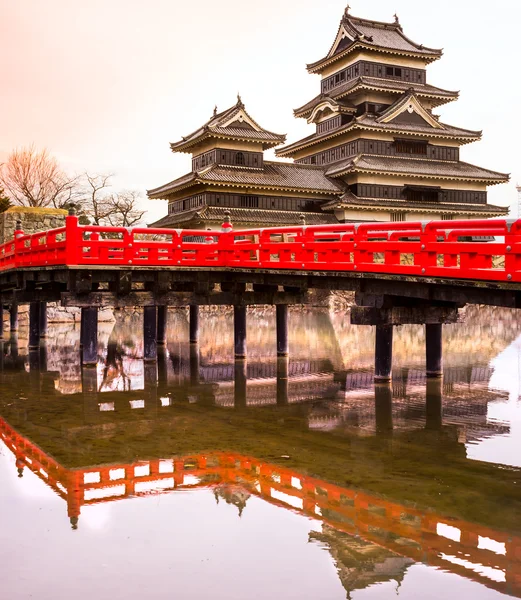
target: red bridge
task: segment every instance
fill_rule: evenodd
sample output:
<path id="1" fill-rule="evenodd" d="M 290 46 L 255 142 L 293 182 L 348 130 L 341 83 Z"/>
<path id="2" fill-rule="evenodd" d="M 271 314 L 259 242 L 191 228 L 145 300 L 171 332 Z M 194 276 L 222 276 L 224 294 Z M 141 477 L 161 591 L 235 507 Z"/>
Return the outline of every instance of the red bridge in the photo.
<path id="1" fill-rule="evenodd" d="M 69 215 L 65 227 L 30 235 L 16 230 L 14 240 L 0 246 L 0 271 L 31 267 L 64 266 L 212 267 L 268 269 L 289 269 L 299 271 L 335 271 L 479 280 L 484 281 L 521 282 L 521 221 L 493 220 L 478 220 L 348 224 L 202 232 L 198 230 L 177 230 L 137 228 L 131 230 L 109 227 L 79 226 L 77 216 Z M 471 240 L 476 238 L 500 238 L 493 242 Z M 225 222 L 223 229 L 230 229 L 230 224 Z"/>
<path id="2" fill-rule="evenodd" d="M 344 224 L 324 226 L 303 226 L 235 231 L 227 221 L 220 232 L 136 228 L 131 230 L 79 225 L 77 216 L 69 214 L 65 227 L 28 236 L 18 229 L 13 240 L 0 247 L 0 303 L 11 309 L 11 329 L 17 329 L 17 305 L 31 303 L 30 347 L 36 348 L 46 329 L 45 302 L 52 301 L 82 308 L 83 363 L 90 366 L 97 361 L 97 307 L 144 306 L 145 360 L 156 360 L 156 346 L 165 342 L 167 306 L 191 306 L 190 342 L 198 342 L 199 305 L 234 305 L 235 315 L 235 357 L 246 358 L 246 306 L 258 304 L 277 305 L 277 354 L 288 355 L 287 309 L 290 304 L 309 302 L 309 290 L 349 290 L 356 293 L 356 305 L 351 312 L 352 324 L 376 326 L 376 380 L 387 381 L 391 378 L 393 326 L 410 323 L 426 324 L 428 376 L 441 375 L 441 325 L 458 321 L 460 308 L 469 303 L 521 308 L 521 221 L 489 220 Z"/>

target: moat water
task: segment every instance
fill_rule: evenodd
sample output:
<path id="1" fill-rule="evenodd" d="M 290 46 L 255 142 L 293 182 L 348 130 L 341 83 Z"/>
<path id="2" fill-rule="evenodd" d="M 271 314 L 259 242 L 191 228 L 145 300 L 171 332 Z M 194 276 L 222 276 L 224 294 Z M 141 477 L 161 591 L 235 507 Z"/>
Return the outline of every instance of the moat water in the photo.
<path id="1" fill-rule="evenodd" d="M 423 328 L 404 326 L 395 333 L 393 385 L 375 387 L 372 381 L 374 331 L 369 327 L 351 327 L 348 314 L 316 311 L 290 313 L 290 358 L 277 360 L 275 349 L 275 315 L 271 310 L 250 312 L 248 319 L 248 362 L 234 362 L 232 314 L 202 313 L 200 345 L 189 347 L 187 313 L 173 310 L 169 315 L 168 342 L 156 365 L 143 365 L 140 318 L 100 325 L 100 356 L 97 370 L 80 369 L 78 327 L 51 324 L 49 337 L 39 352 L 28 354 L 24 329 L 15 338 L 6 333 L 0 347 L 0 558 L 3 599 L 157 599 L 298 600 L 470 598 L 479 600 L 521 596 L 521 317 L 514 311 L 470 307 L 465 323 L 444 327 L 444 380 L 425 381 Z"/>

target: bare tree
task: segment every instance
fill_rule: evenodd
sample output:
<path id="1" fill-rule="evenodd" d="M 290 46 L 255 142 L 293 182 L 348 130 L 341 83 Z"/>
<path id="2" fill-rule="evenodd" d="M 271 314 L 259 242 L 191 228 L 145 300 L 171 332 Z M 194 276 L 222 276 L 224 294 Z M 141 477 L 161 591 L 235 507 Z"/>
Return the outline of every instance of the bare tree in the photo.
<path id="1" fill-rule="evenodd" d="M 11 202 L 7 196 L 5 194 L 4 190 L 0 185 L 0 213 L 5 211 L 9 208 L 11 207 Z"/>
<path id="2" fill-rule="evenodd" d="M 85 181 L 84 192 L 81 204 L 81 212 L 91 219 L 94 224 L 100 226 L 129 227 L 139 224 L 147 210 L 141 210 L 139 205 L 142 199 L 141 193 L 134 190 L 129 190 L 114 192 L 110 192 L 112 174 L 84 174 Z"/>
<path id="3" fill-rule="evenodd" d="M 69 176 L 63 171 L 55 157 L 51 156 L 47 149 L 37 151 L 33 145 L 26 148 L 16 149 L 9 156 L 6 162 L 0 166 L 0 182 L 11 201 L 16 204 L 29 207 L 50 207 L 61 208 L 71 202 L 77 194 L 78 180 L 77 176 Z"/>
<path id="4" fill-rule="evenodd" d="M 81 212 L 91 219 L 93 224 L 98 226 L 106 224 L 106 220 L 113 208 L 108 200 L 109 194 L 107 190 L 111 185 L 112 174 L 91 175 L 85 172 L 84 176 L 85 184 L 81 202 Z"/>
<path id="5" fill-rule="evenodd" d="M 113 227 L 130 227 L 140 223 L 146 211 L 139 208 L 140 201 L 142 200 L 142 196 L 140 192 L 133 190 L 125 190 L 112 195 L 108 200 L 114 209 L 112 213 L 107 216 L 107 220 Z"/>

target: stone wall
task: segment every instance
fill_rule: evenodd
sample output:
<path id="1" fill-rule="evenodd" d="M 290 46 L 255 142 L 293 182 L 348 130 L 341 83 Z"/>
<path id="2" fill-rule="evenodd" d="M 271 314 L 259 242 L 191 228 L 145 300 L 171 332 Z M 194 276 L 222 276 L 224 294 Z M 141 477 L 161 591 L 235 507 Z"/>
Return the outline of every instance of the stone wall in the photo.
<path id="1" fill-rule="evenodd" d="M 67 214 L 67 210 L 46 208 L 29 208 L 16 206 L 10 208 L 6 211 L 0 214 L 0 245 L 12 239 L 16 228 L 16 223 L 19 219 L 22 223 L 22 230 L 28 234 L 64 226 Z"/>

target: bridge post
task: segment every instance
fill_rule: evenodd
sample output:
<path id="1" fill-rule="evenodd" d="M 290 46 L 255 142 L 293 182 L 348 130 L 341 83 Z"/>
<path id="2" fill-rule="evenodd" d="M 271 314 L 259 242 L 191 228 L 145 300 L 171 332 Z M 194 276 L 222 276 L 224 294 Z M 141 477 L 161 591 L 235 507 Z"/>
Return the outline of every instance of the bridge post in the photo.
<path id="1" fill-rule="evenodd" d="M 442 351 L 442 324 L 425 324 L 426 340 L 426 374 L 428 378 L 438 378 L 442 377 L 443 370 Z"/>
<path id="2" fill-rule="evenodd" d="M 96 368 L 88 367 L 82 367 L 81 371 L 83 403 L 84 409 L 84 424 L 95 424 L 99 419 L 100 415 L 100 411 L 98 403 L 98 393 L 97 370 Z"/>
<path id="3" fill-rule="evenodd" d="M 392 386 L 388 383 L 377 383 L 375 386 L 375 426 L 377 434 L 389 434 L 393 429 L 392 398 Z"/>
<path id="4" fill-rule="evenodd" d="M 276 400 L 278 406 L 286 406 L 289 401 L 289 360 L 287 356 L 281 356 L 277 358 Z"/>
<path id="5" fill-rule="evenodd" d="M 199 344 L 199 305 L 189 305 L 189 338 L 190 344 Z"/>
<path id="6" fill-rule="evenodd" d="M 442 426 L 443 415 L 442 402 L 442 378 L 439 377 L 427 379 L 426 386 L 426 429 L 431 430 L 440 430 Z"/>
<path id="7" fill-rule="evenodd" d="M 246 408 L 247 404 L 247 361 L 244 359 L 236 359 L 234 366 L 234 408 Z"/>
<path id="8" fill-rule="evenodd" d="M 155 362 L 157 359 L 157 306 L 145 306 L 144 309 L 143 325 L 144 339 L 144 358 L 145 362 Z"/>
<path id="9" fill-rule="evenodd" d="M 375 382 L 387 382 L 391 381 L 392 373 L 392 357 L 393 335 L 393 325 L 376 325 L 375 358 Z"/>
<path id="10" fill-rule="evenodd" d="M 288 305 L 276 305 L 276 326 L 277 348 L 277 355 L 280 357 L 288 356 L 289 352 L 288 339 Z"/>
<path id="11" fill-rule="evenodd" d="M 160 405 L 160 402 L 158 396 L 158 371 L 157 364 L 153 362 L 145 363 L 144 370 L 144 388 L 145 410 L 147 415 L 156 416 Z"/>
<path id="12" fill-rule="evenodd" d="M 245 306 L 234 306 L 234 335 L 235 357 L 237 359 L 243 359 L 247 357 L 246 342 L 246 334 L 247 310 Z"/>
<path id="13" fill-rule="evenodd" d="M 190 372 L 190 384 L 193 386 L 198 386 L 200 381 L 200 377 L 199 373 L 200 369 L 200 359 L 199 350 L 198 346 L 194 345 L 190 345 L 190 366 L 189 364 Z"/>
<path id="14" fill-rule="evenodd" d="M 43 372 L 47 372 L 48 368 L 48 347 L 46 342 L 44 340 L 44 342 L 40 344 L 39 351 L 40 370 Z"/>
<path id="15" fill-rule="evenodd" d="M 48 333 L 48 323 L 47 306 L 47 302 L 39 302 L 40 318 L 40 338 L 46 338 Z"/>
<path id="16" fill-rule="evenodd" d="M 159 305 L 157 308 L 157 346 L 166 346 L 166 337 L 167 321 L 168 307 L 165 305 Z"/>
<path id="17" fill-rule="evenodd" d="M 85 313 L 83 307 L 80 312 L 80 350 L 82 350 L 84 343 L 85 323 Z"/>
<path id="18" fill-rule="evenodd" d="M 164 345 L 158 348 L 158 385 L 162 386 L 167 384 L 168 378 L 167 355 L 167 351 Z"/>
<path id="19" fill-rule="evenodd" d="M 12 333 L 17 332 L 19 327 L 18 308 L 18 304 L 12 304 L 10 307 L 10 330 Z"/>
<path id="20" fill-rule="evenodd" d="M 40 340 L 40 318 L 41 314 L 40 309 L 40 304 L 37 302 L 30 302 L 29 319 L 29 350 L 34 350 L 39 348 Z"/>
<path id="21" fill-rule="evenodd" d="M 83 343 L 82 352 L 82 362 L 83 366 L 95 367 L 97 365 L 98 355 L 98 308 L 94 307 L 90 307 L 88 308 L 82 308 L 81 328 L 80 337 Z"/>

